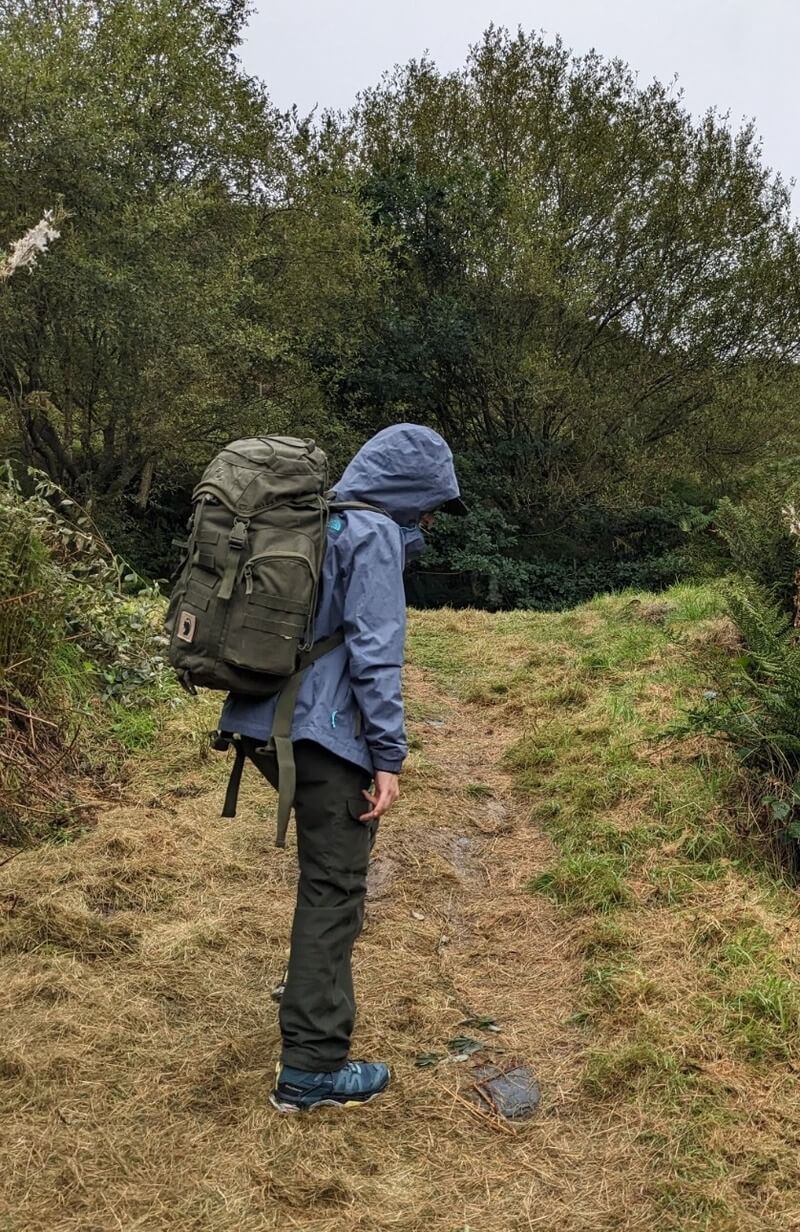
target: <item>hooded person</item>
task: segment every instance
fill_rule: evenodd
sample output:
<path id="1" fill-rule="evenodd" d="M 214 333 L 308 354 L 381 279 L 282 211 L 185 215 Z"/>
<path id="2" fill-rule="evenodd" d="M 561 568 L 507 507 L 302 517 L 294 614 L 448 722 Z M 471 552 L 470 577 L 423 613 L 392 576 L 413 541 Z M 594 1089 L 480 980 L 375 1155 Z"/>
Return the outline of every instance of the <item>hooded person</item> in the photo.
<path id="1" fill-rule="evenodd" d="M 316 623 L 318 642 L 342 629 L 344 642 L 309 666 L 302 677 L 291 729 L 296 768 L 295 811 L 300 872 L 286 983 L 280 1001 L 282 1060 L 271 1102 L 282 1111 L 293 1112 L 327 1104 L 361 1104 L 381 1093 L 390 1081 L 387 1065 L 348 1060 L 355 1015 L 351 962 L 352 946 L 362 928 L 369 856 L 380 819 L 399 797 L 399 775 L 407 752 L 401 684 L 406 618 L 403 568 L 425 547 L 420 525 L 434 512 L 464 513 L 450 449 L 441 436 L 427 427 L 404 423 L 382 430 L 362 447 L 335 486 L 335 502 L 371 505 L 337 512 L 330 518 Z M 224 705 L 219 729 L 240 739 L 244 751 L 273 786 L 279 785 L 277 759 L 263 747 L 271 735 L 277 701 L 231 694 Z"/>

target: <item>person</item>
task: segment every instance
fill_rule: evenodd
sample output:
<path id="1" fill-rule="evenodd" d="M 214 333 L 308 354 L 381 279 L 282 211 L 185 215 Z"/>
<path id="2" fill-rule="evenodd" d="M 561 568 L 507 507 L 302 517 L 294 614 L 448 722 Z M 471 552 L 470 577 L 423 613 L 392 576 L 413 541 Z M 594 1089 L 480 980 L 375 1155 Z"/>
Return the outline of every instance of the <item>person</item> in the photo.
<path id="1" fill-rule="evenodd" d="M 406 619 L 403 570 L 424 547 L 423 529 L 436 511 L 464 514 L 451 451 L 442 437 L 430 428 L 403 423 L 380 431 L 359 450 L 335 487 L 335 501 L 373 506 L 335 511 L 329 522 L 315 633 L 317 642 L 342 629 L 344 643 L 313 663 L 304 674 L 291 729 L 296 767 L 295 817 L 300 870 L 285 987 L 279 1001 L 282 1054 L 271 1102 L 282 1112 L 295 1112 L 329 1104 L 345 1106 L 366 1103 L 386 1089 L 390 1076 L 388 1065 L 349 1060 L 355 1010 L 351 963 L 352 947 L 363 925 L 368 861 L 379 823 L 400 797 L 399 776 L 407 753 L 401 685 Z M 276 701 L 229 694 L 220 721 L 221 732 L 238 737 L 247 756 L 274 787 L 278 783 L 278 764 L 268 745 Z"/>

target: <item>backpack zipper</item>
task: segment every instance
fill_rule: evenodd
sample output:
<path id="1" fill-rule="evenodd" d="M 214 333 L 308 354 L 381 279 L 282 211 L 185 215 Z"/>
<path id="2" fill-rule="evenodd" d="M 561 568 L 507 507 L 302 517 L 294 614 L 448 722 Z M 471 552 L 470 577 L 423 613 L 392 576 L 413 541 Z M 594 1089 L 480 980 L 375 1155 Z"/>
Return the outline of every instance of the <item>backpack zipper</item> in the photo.
<path id="1" fill-rule="evenodd" d="M 319 577 L 315 578 L 313 566 L 309 558 L 300 553 L 278 553 L 272 552 L 259 554 L 250 558 L 244 568 L 245 594 L 249 595 L 253 593 L 253 568 L 258 562 L 284 559 L 300 561 L 305 565 L 314 584 L 312 592 L 305 638 L 299 648 L 302 653 L 309 650 L 313 644 L 314 635 L 313 628 L 319 589 Z"/>
<path id="2" fill-rule="evenodd" d="M 313 567 L 308 557 L 300 553 L 290 553 L 272 552 L 259 554 L 250 558 L 247 562 L 244 569 L 245 585 L 245 593 L 250 595 L 253 591 L 253 582 L 252 577 L 254 565 L 265 560 L 272 560 L 291 559 L 301 561 L 306 567 L 312 578 L 314 574 Z"/>

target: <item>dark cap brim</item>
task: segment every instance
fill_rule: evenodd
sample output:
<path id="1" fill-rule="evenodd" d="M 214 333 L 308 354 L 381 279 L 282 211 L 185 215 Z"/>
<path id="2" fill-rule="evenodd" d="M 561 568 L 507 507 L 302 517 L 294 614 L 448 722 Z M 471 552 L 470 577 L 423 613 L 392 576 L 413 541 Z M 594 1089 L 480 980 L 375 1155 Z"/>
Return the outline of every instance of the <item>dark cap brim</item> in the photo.
<path id="1" fill-rule="evenodd" d="M 451 516 L 462 517 L 467 515 L 469 511 L 467 506 L 461 498 L 457 497 L 450 500 L 444 503 L 439 507 L 439 511 Z"/>

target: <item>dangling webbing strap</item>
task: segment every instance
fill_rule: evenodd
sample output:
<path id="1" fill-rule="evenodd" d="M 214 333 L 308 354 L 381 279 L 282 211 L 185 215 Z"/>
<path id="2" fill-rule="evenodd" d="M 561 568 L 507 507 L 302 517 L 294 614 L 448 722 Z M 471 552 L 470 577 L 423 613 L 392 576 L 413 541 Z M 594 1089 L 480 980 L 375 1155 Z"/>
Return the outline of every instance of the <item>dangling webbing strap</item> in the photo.
<path id="1" fill-rule="evenodd" d="M 292 728 L 295 708 L 305 669 L 344 642 L 344 631 L 340 630 L 316 644 L 301 658 L 299 670 L 289 679 L 279 695 L 274 716 L 272 733 L 267 748 L 275 754 L 278 770 L 278 802 L 276 846 L 285 847 L 289 821 L 296 794 L 296 770 L 292 737 Z"/>
<path id="2" fill-rule="evenodd" d="M 236 739 L 232 742 L 235 750 L 235 758 L 227 786 L 223 809 L 221 816 L 225 818 L 235 818 L 240 787 L 246 756 L 240 739 Z"/>

